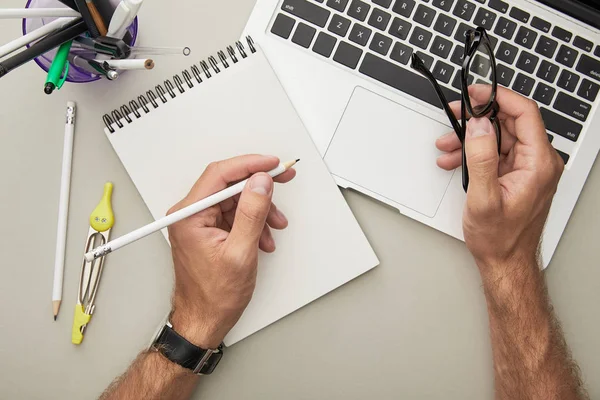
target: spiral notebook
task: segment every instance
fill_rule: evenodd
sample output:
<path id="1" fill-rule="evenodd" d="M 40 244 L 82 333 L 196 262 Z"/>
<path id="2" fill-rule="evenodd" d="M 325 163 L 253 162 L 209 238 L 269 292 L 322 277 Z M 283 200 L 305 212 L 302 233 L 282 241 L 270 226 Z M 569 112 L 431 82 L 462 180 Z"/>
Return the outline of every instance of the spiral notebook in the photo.
<path id="1" fill-rule="evenodd" d="M 184 71 L 104 117 L 105 133 L 155 219 L 162 217 L 170 207 L 184 197 L 207 165 L 213 161 L 248 153 L 275 154 L 283 161 L 300 158 L 296 179 L 285 185 L 276 185 L 273 201 L 288 215 L 289 226 L 286 230 L 274 233 L 277 249 L 274 254 L 260 254 L 256 291 L 250 304 L 240 320 L 224 341 L 227 346 L 235 343 L 298 309 L 376 266 L 377 258 L 345 201 L 262 51 L 248 37 L 246 45 L 239 42 L 196 66 Z"/>

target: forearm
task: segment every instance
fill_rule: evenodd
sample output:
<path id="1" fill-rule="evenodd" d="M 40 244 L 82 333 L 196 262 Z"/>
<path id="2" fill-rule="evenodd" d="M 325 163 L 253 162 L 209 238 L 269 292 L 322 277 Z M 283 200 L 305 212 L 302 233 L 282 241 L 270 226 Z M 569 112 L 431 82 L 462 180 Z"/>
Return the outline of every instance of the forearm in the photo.
<path id="1" fill-rule="evenodd" d="M 548 296 L 543 274 L 540 270 L 534 256 L 530 259 L 499 266 L 480 266 L 488 308 L 494 361 L 496 394 L 496 399 L 541 399 L 545 400 L 560 399 L 565 400 L 586 398 L 579 376 L 578 367 L 571 357 L 559 324 L 553 312 Z"/>
<path id="2" fill-rule="evenodd" d="M 171 362 L 157 352 L 148 351 L 140 354 L 125 374 L 115 380 L 101 396 L 99 400 L 129 400 L 140 399 L 180 400 L 189 398 L 198 381 L 198 376 L 187 370 Z"/>

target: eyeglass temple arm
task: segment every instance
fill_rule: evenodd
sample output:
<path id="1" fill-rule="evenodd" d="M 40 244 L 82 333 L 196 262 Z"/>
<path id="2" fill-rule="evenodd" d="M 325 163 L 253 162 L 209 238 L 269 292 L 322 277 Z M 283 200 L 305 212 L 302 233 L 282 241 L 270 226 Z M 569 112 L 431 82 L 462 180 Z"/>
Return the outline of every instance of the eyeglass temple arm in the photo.
<path id="1" fill-rule="evenodd" d="M 437 81 L 430 71 L 429 71 L 420 57 L 414 52 L 411 57 L 411 67 L 416 70 L 429 80 L 433 87 L 449 119 L 451 124 L 461 143 L 463 143 L 464 139 L 462 132 L 462 128 L 449 105 L 449 104 Z"/>

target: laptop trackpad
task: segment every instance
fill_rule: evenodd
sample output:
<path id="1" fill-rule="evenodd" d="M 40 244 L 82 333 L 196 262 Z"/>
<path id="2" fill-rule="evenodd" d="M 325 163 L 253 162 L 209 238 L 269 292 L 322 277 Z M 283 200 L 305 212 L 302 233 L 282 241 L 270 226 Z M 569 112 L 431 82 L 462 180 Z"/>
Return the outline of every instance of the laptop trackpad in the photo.
<path id="1" fill-rule="evenodd" d="M 442 153 L 435 148 L 435 140 L 445 133 L 450 132 L 451 128 L 419 113 L 360 87 L 356 87 L 325 156 L 325 161 L 332 173 L 352 183 L 357 191 L 363 188 L 429 217 L 434 216 L 453 174 L 437 167 L 435 158 Z"/>

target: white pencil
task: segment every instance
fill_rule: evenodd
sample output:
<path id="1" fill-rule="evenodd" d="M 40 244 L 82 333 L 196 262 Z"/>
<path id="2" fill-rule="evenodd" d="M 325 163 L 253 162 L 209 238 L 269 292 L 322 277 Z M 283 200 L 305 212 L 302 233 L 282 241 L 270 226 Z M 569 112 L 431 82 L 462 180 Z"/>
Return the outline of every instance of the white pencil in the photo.
<path id="1" fill-rule="evenodd" d="M 76 11 L 69 8 L 24 8 L 20 9 L 0 9 L 0 19 L 11 19 L 32 18 L 55 17 L 81 17 L 80 13 Z"/>
<path id="2" fill-rule="evenodd" d="M 66 244 L 67 224 L 71 174 L 72 159 L 74 135 L 74 127 L 76 106 L 74 102 L 67 102 L 67 108 L 64 141 L 60 196 L 59 205 L 57 235 L 55 259 L 53 289 L 52 299 L 54 320 L 56 320 L 59 310 L 62 298 L 65 251 Z"/>
<path id="3" fill-rule="evenodd" d="M 63 27 L 76 18 L 72 17 L 69 17 L 67 18 L 60 18 L 53 21 L 8 43 L 0 47 L 0 58 L 1 58 L 30 43 L 45 36 L 50 33 Z"/>
<path id="4" fill-rule="evenodd" d="M 153 59 L 138 59 L 108 60 L 104 60 L 98 59 L 97 62 L 101 63 L 101 64 L 105 62 L 112 68 L 120 70 L 134 70 L 138 69 L 141 70 L 145 69 L 149 70 L 154 68 L 155 65 Z"/>
<path id="5" fill-rule="evenodd" d="M 106 255 L 147 236 L 195 214 L 211 207 L 242 192 L 249 179 L 247 179 L 201 200 L 176 212 L 109 242 L 89 252 L 84 255 L 86 261 L 90 262 L 98 258 Z M 285 172 L 296 164 L 300 159 L 282 164 L 267 173 L 273 178 Z"/>

